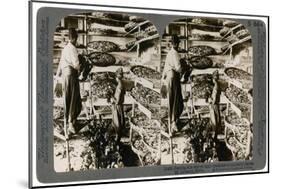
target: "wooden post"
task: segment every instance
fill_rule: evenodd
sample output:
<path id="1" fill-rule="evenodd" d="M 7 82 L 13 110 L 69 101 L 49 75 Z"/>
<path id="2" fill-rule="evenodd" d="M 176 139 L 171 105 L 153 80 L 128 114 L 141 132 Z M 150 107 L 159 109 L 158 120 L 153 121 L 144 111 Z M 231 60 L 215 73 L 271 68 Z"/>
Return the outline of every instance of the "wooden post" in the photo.
<path id="1" fill-rule="evenodd" d="M 138 43 L 137 46 L 137 56 L 139 59 L 140 55 L 140 43 Z M 141 30 L 139 25 L 138 30 L 139 33 Z"/>
<path id="2" fill-rule="evenodd" d="M 173 145 L 172 136 L 170 136 L 170 146 L 171 160 L 171 164 L 174 164 L 174 160 L 173 151 Z"/>
<path id="3" fill-rule="evenodd" d="M 188 40 L 187 42 L 188 34 L 188 30 L 187 26 L 188 28 L 187 24 L 184 24 L 184 35 L 185 39 L 184 44 L 185 42 L 185 48 L 184 46 L 185 50 L 189 49 L 187 48 L 188 44 Z"/>
<path id="4" fill-rule="evenodd" d="M 233 58 L 233 51 L 232 53 L 233 49 L 231 46 L 230 51 L 230 59 L 232 62 Z"/>
<path id="5" fill-rule="evenodd" d="M 61 20 L 61 27 L 65 27 L 65 19 L 63 17 Z"/>
<path id="6" fill-rule="evenodd" d="M 194 114 L 194 106 L 193 99 L 194 101 L 192 89 L 192 84 L 190 87 L 190 93 L 191 107 L 191 114 Z"/>
<path id="7" fill-rule="evenodd" d="M 140 55 L 140 44 L 137 44 L 137 56 L 139 59 Z"/>
<path id="8" fill-rule="evenodd" d="M 82 37 L 84 38 L 83 40 L 83 44 L 86 48 L 87 42 L 87 33 L 88 35 L 87 28 L 87 17 L 86 15 L 84 19 L 83 17 L 83 30 L 85 33 L 86 34 Z"/>
<path id="9" fill-rule="evenodd" d="M 65 113 L 65 107 L 64 110 L 64 128 L 65 138 L 66 152 L 67 166 L 68 170 L 66 171 L 71 171 L 70 155 L 69 154 L 69 138 L 67 130 L 67 119 Z M 65 94 L 63 94 L 64 104 L 64 108 L 65 106 L 65 97 L 64 99 Z"/>
<path id="10" fill-rule="evenodd" d="M 67 165 L 68 170 L 66 171 L 71 171 L 71 165 L 69 151 L 69 139 L 66 139 L 66 155 L 67 161 L 68 167 Z"/>
<path id="11" fill-rule="evenodd" d="M 251 101 L 250 100 L 251 104 L 250 115 L 250 120 L 249 120 L 251 125 L 252 123 L 253 125 L 253 99 L 254 98 L 250 97 Z"/>
<path id="12" fill-rule="evenodd" d="M 135 102 L 133 102 L 132 105 L 132 117 L 136 116 L 135 115 Z"/>
<path id="13" fill-rule="evenodd" d="M 92 93 L 93 95 L 92 90 L 92 82 L 91 84 L 92 79 L 90 75 L 89 77 L 89 81 L 90 87 L 89 93 L 90 97 L 90 115 L 92 120 L 93 116 L 93 96 Z"/>
<path id="14" fill-rule="evenodd" d="M 229 114 L 229 107 L 230 105 L 228 101 L 226 104 L 226 116 L 230 115 Z"/>
<path id="15" fill-rule="evenodd" d="M 186 101 L 186 105 L 187 117 L 190 118 L 189 106 L 188 102 L 190 98 L 190 94 L 188 97 L 187 93 L 188 89 L 188 85 L 186 83 L 184 86 L 184 90 Z"/>
<path id="16" fill-rule="evenodd" d="M 136 116 L 135 115 L 135 100 L 133 100 L 132 107 L 132 117 Z M 134 86 L 138 85 L 137 84 L 136 79 L 134 82 Z"/>
<path id="17" fill-rule="evenodd" d="M 129 140 L 131 144 L 132 145 L 133 145 L 132 142 L 132 126 L 130 121 L 130 129 L 129 136 Z"/>
<path id="18" fill-rule="evenodd" d="M 168 35 L 169 33 L 169 26 L 167 25 L 165 29 L 165 31 Z"/>
<path id="19" fill-rule="evenodd" d="M 159 150 L 158 154 L 159 152 L 159 156 L 160 166 L 161 164 L 161 147 L 162 147 L 161 143 L 161 139 L 162 135 L 161 134 L 161 130 L 159 133 L 159 142 L 158 140 L 159 144 L 159 149 L 157 150 Z"/>
<path id="20" fill-rule="evenodd" d="M 171 160 L 171 164 L 174 164 L 173 151 L 173 147 L 172 136 L 171 121 L 170 116 L 169 114 L 168 117 L 168 126 L 169 134 L 170 138 L 169 136 L 170 142 L 169 140 L 170 146 Z M 168 110 L 170 107 L 169 94 L 169 90 L 167 93 L 168 99 Z M 170 112 L 168 113 L 170 114 Z"/>

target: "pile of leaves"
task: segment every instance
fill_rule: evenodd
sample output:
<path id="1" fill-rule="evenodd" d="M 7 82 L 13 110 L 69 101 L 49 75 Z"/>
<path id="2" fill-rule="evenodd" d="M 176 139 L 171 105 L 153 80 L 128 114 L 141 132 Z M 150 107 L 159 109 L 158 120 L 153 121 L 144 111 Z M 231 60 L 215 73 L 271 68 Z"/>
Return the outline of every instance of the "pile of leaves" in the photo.
<path id="1" fill-rule="evenodd" d="M 214 85 L 212 81 L 212 75 L 210 74 L 200 74 L 192 77 L 193 86 L 192 87 L 192 93 L 193 97 L 197 98 L 201 98 L 206 99 L 212 94 L 213 86 Z"/>
<path id="2" fill-rule="evenodd" d="M 209 46 L 199 45 L 197 46 L 191 46 L 188 50 L 188 54 L 190 57 L 199 56 L 203 56 L 216 55 L 217 53 L 215 49 Z"/>
<path id="3" fill-rule="evenodd" d="M 150 68 L 143 66 L 139 66 L 140 65 L 136 66 L 133 66 L 131 69 L 131 70 L 136 76 L 144 78 L 150 80 L 150 79 L 155 80 L 160 80 L 161 78 L 161 74 L 158 72 Z"/>
<path id="4" fill-rule="evenodd" d="M 136 101 L 140 103 L 144 106 L 149 109 L 151 104 L 154 105 L 160 105 L 161 101 L 161 97 L 160 94 L 155 91 L 148 88 L 138 83 L 133 89 L 132 88 L 131 94 Z"/>
<path id="5" fill-rule="evenodd" d="M 106 53 L 92 52 L 94 53 L 92 53 L 88 55 L 93 65 L 101 67 L 105 67 L 113 65 L 116 63 L 116 60 L 114 56 L 110 54 Z"/>
<path id="6" fill-rule="evenodd" d="M 94 98 L 109 98 L 113 95 L 115 90 L 116 90 L 117 82 L 115 79 L 115 73 L 109 72 L 101 72 L 99 73 L 93 73 L 92 77 L 92 90 L 93 94 L 92 94 Z"/>
<path id="7" fill-rule="evenodd" d="M 88 43 L 88 47 L 94 52 L 115 52 L 120 51 L 120 49 L 119 45 L 115 44 L 114 42 L 108 41 L 93 41 Z"/>

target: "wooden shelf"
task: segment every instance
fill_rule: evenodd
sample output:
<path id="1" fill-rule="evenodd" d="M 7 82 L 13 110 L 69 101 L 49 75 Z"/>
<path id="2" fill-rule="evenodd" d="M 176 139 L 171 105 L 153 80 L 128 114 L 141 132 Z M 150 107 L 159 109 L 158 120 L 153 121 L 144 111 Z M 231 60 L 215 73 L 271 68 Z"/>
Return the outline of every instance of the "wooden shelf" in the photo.
<path id="1" fill-rule="evenodd" d="M 155 35 L 147 37 L 148 38 L 144 38 L 140 40 L 135 42 L 135 44 L 127 51 L 130 51 L 135 47 L 141 43 L 147 41 L 155 39 L 159 37 L 159 34 L 155 34 Z"/>
<path id="2" fill-rule="evenodd" d="M 243 43 L 249 40 L 251 40 L 251 36 L 246 36 L 246 37 L 229 45 L 227 49 L 223 52 L 223 55 L 225 55 L 229 50 L 235 46 Z"/>
<path id="3" fill-rule="evenodd" d="M 131 72 L 135 77 L 135 83 L 138 83 L 147 88 L 149 88 L 149 89 L 154 91 L 160 94 L 160 80 L 154 80 L 154 82 L 144 78 L 140 77 L 139 77 L 132 72 Z M 158 83 L 153 83 L 156 82 Z"/>
<path id="4" fill-rule="evenodd" d="M 201 27 L 201 28 L 201 29 L 196 28 L 199 30 L 203 30 L 202 27 L 203 28 L 206 30 L 211 30 L 215 32 L 217 32 L 223 28 L 223 26 L 219 26 L 206 24 L 198 24 L 190 22 L 188 22 L 188 26 L 190 27 L 194 27 L 198 26 L 196 27 Z"/>
<path id="5" fill-rule="evenodd" d="M 172 24 L 181 25 L 179 24 L 183 25 L 187 25 L 188 23 L 189 22 L 179 21 L 175 21 L 168 24 Z"/>
<path id="6" fill-rule="evenodd" d="M 117 20 L 109 18 L 101 18 L 90 15 L 88 17 L 87 15 L 87 20 L 89 20 L 93 23 L 95 23 L 95 22 L 102 25 L 106 26 L 119 27 L 124 27 L 127 23 L 128 25 L 129 21 Z"/>
<path id="7" fill-rule="evenodd" d="M 79 35 L 87 35 L 86 31 L 85 33 L 80 32 L 82 33 L 76 33 Z"/>
<path id="8" fill-rule="evenodd" d="M 107 99 L 103 98 L 99 98 L 95 100 L 93 100 L 92 105 L 95 106 L 111 106 L 111 103 L 108 102 Z M 125 95 L 124 103 L 122 104 L 126 105 L 130 105 L 133 104 L 133 101 L 129 95 Z M 91 107 L 90 102 L 90 97 L 86 102 L 86 106 L 89 107 Z"/>
<path id="9" fill-rule="evenodd" d="M 224 73 L 224 68 L 214 68 L 200 69 L 195 69 L 195 67 L 191 73 L 191 75 L 206 74 L 213 74 L 213 72 L 218 70 L 219 72 L 219 74 L 223 75 Z"/>
<path id="10" fill-rule="evenodd" d="M 115 72 L 121 67 L 123 66 L 115 65 L 111 65 L 113 66 L 102 67 L 94 66 L 91 71 L 92 72 L 96 73 L 99 72 Z M 130 70 L 130 68 L 128 67 L 123 67 L 123 71 L 125 72 L 129 72 Z"/>
<path id="11" fill-rule="evenodd" d="M 172 39 L 167 39 L 167 37 L 171 37 L 171 35 L 164 35 L 162 39 L 160 40 L 163 42 L 169 43 L 168 42 Z M 189 40 L 187 37 L 189 36 L 178 35 L 179 39 L 182 40 Z"/>
<path id="12" fill-rule="evenodd" d="M 131 35 L 127 35 L 123 33 L 119 33 L 110 35 L 111 36 L 106 36 L 106 34 L 96 34 L 93 32 L 90 31 L 86 34 L 89 36 L 100 36 L 111 37 L 126 38 L 135 38 Z"/>
<path id="13" fill-rule="evenodd" d="M 139 102 L 132 96 L 130 95 L 131 100 L 132 98 L 133 103 L 137 104 L 138 105 L 138 109 L 143 113 L 150 119 L 152 118 L 152 112 L 147 108 Z"/>
<path id="14" fill-rule="evenodd" d="M 98 17 L 92 15 L 88 15 L 87 18 L 91 19 L 95 19 L 107 21 L 120 22 L 124 23 L 128 23 L 130 21 L 118 20 L 110 18 L 106 18 Z"/>
<path id="15" fill-rule="evenodd" d="M 54 32 L 54 35 L 61 36 L 59 37 L 64 36 L 68 36 L 68 33 L 60 32 Z"/>
<path id="16" fill-rule="evenodd" d="M 70 15 L 67 17 L 78 18 L 85 18 L 89 16 L 87 15 Z"/>
<path id="17" fill-rule="evenodd" d="M 150 22 L 150 21 L 147 20 L 138 24 L 133 28 L 124 35 L 126 36 L 131 33 L 139 27 Z"/>
<path id="18" fill-rule="evenodd" d="M 238 24 L 238 25 L 232 28 L 230 28 L 230 30 L 222 37 L 223 39 L 233 31 L 238 28 L 240 27 L 244 27 L 243 26 L 242 24 Z"/>
<path id="19" fill-rule="evenodd" d="M 209 40 L 197 39 L 190 39 L 189 37 L 188 41 L 196 41 L 209 42 L 228 42 L 225 40 L 217 39 L 213 40 Z"/>

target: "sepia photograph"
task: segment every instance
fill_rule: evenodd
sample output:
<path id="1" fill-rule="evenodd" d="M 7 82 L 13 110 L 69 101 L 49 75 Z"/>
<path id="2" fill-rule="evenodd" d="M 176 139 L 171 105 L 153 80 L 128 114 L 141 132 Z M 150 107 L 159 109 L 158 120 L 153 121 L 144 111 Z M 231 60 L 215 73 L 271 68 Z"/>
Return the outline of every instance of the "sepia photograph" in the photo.
<path id="1" fill-rule="evenodd" d="M 100 12 L 96 11 L 69 15 L 61 19 L 57 26 L 53 36 L 53 132 L 54 168 L 56 172 L 63 172 L 132 167 L 154 166 L 180 164 L 207 163 L 222 161 L 244 161 L 253 159 L 253 49 L 250 32 L 244 25 L 234 20 L 219 18 L 191 17 L 182 17 L 169 23 L 163 31 L 159 31 L 151 20 L 135 15 L 113 12 Z"/>
<path id="2" fill-rule="evenodd" d="M 162 157 L 171 157 L 166 163 L 174 163 L 178 164 L 191 163 L 202 163 L 222 161 L 227 161 L 248 160 L 252 159 L 252 140 L 253 136 L 252 127 L 252 72 L 253 62 L 251 36 L 246 27 L 239 23 L 232 20 L 209 18 L 188 17 L 182 19 L 176 20 L 167 26 L 161 40 L 161 105 L 165 113 L 161 119 L 161 125 L 167 135 L 165 143 L 168 149 L 164 152 L 162 150 Z"/>

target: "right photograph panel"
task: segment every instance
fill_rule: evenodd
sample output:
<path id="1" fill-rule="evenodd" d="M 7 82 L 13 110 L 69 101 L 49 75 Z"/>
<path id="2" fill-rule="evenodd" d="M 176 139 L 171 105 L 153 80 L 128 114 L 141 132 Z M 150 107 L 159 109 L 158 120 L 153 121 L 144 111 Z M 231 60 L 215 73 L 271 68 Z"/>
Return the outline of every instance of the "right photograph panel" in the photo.
<path id="1" fill-rule="evenodd" d="M 161 114 L 162 135 L 161 164 L 181 164 L 188 163 L 226 161 L 249 160 L 253 158 L 252 151 L 253 129 L 252 107 L 253 67 L 253 50 L 250 32 L 245 26 L 234 20 L 197 17 L 186 17 L 174 21 L 167 25 L 161 40 L 161 58 L 160 71 L 162 76 L 161 81 L 161 108 L 165 113 Z"/>

